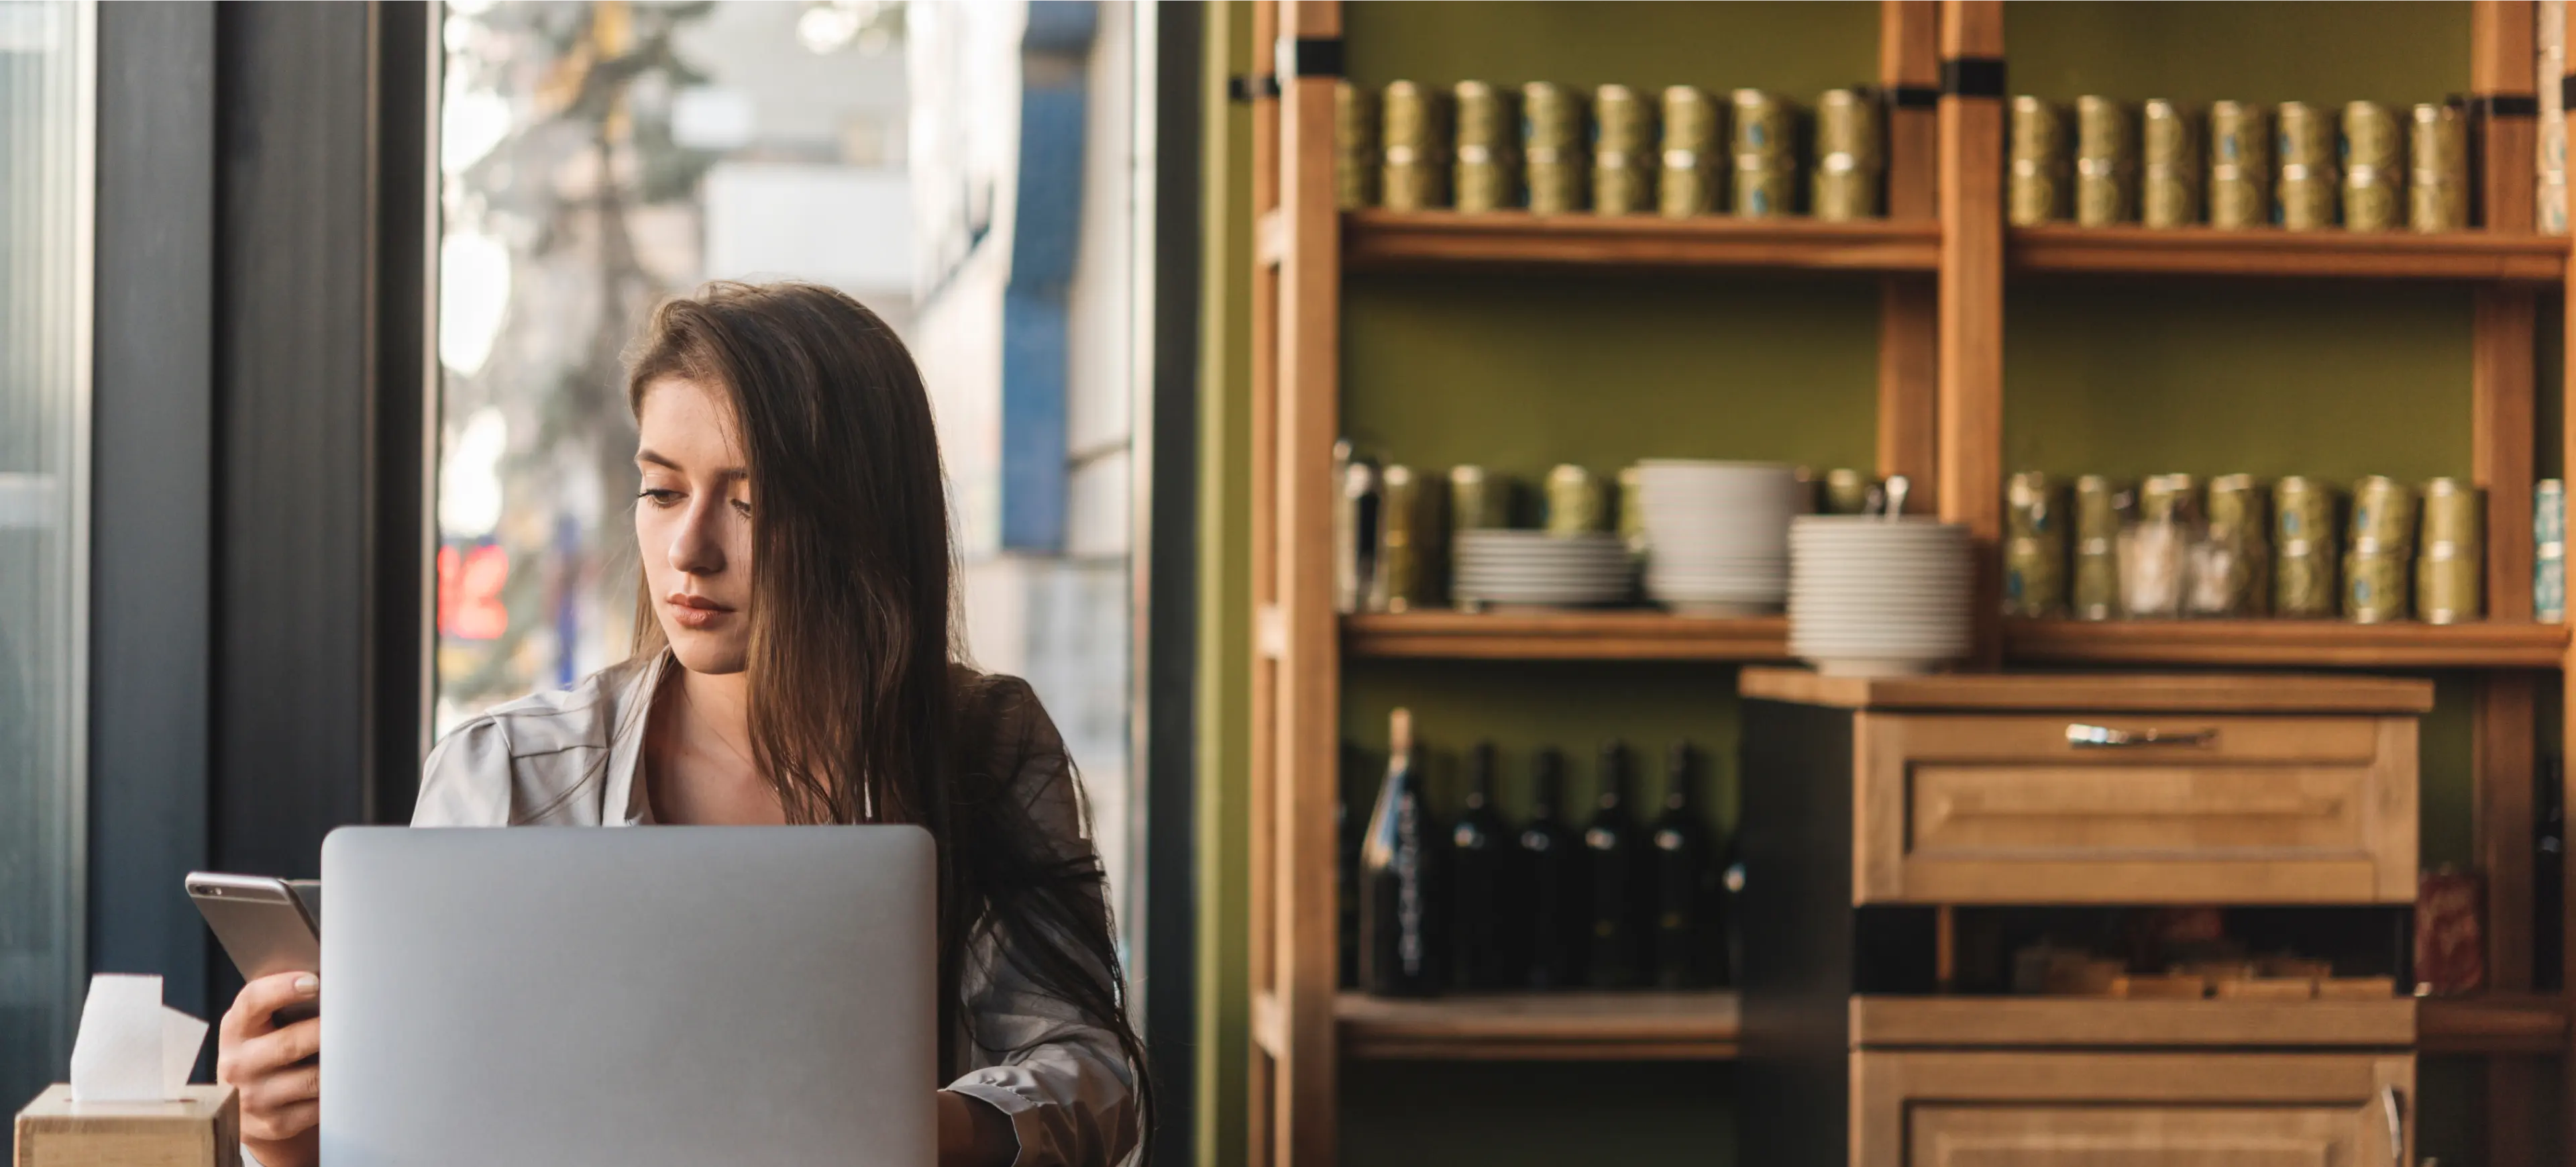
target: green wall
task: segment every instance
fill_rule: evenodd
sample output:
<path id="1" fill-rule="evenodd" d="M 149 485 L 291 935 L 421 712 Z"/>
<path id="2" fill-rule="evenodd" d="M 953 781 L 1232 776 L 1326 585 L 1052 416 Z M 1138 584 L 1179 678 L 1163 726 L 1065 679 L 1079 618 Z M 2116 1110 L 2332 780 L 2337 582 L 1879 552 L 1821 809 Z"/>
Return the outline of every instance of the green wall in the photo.
<path id="1" fill-rule="evenodd" d="M 1471 461 L 1529 480 L 1564 460 L 1607 471 L 1641 456 L 1705 456 L 1869 466 L 1874 442 L 1876 286 L 1868 280 L 1751 277 L 1629 278 L 1359 273 L 1346 279 L 1342 403 L 1347 432 L 1374 454 L 1430 469 Z M 2017 280 L 2006 297 L 2006 452 L 2010 467 L 2133 475 L 2164 470 L 2423 477 L 2468 472 L 2469 296 L 2459 289 L 2257 282 Z M 2010 88 L 2066 100 L 2086 91 L 2183 99 L 2430 101 L 2466 88 L 2466 3 L 2077 3 L 2006 6 Z M 1201 1163 L 1241 1163 L 1243 1101 L 1246 580 L 1246 117 L 1211 87 L 1209 280 L 1203 474 L 1203 846 Z M 1399 0 L 1344 5 L 1349 73 L 1364 86 L 1386 81 L 1761 86 L 1803 98 L 1875 75 L 1875 4 L 1433 3 Z M 1347 1163 L 1553 1163 L 1606 1152 L 1625 1162 L 1732 1163 L 1732 1066 L 1352 1064 L 1343 1069 L 1343 1152 Z M 1434 797 L 1454 804 L 1457 752 L 1480 738 L 1504 747 L 1506 808 L 1524 813 L 1528 750 L 1549 743 L 1568 750 L 1578 798 L 1589 792 L 1597 740 L 1619 735 L 1638 749 L 1648 792 L 1664 745 L 1689 736 L 1712 762 L 1718 818 L 1734 816 L 1735 671 L 1722 666 L 1349 661 L 1342 690 L 1344 735 L 1372 751 L 1384 748 L 1386 710 L 1408 704 L 1436 754 Z M 2438 710 L 2423 723 L 2424 855 L 2428 864 L 2470 857 L 2469 678 L 2438 674 Z M 2423 1153 L 2476 1163 L 2476 1064 L 2427 1061 Z M 2542 474 L 2556 473 L 2559 303 L 2541 306 Z M 1253 68 L 1244 4 L 1212 5 L 1211 71 L 1221 77 Z"/>

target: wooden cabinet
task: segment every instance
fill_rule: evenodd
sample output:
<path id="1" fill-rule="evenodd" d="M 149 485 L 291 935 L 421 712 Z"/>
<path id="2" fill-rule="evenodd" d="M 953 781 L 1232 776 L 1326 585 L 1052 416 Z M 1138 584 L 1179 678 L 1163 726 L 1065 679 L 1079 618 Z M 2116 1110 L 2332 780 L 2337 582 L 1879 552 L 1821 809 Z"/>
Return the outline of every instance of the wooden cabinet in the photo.
<path id="1" fill-rule="evenodd" d="M 2404 1054 L 1930 1052 L 1860 1051 L 1853 1058 L 1854 1167 L 2403 1167 L 2411 1161 L 2413 1058 Z"/>
<path id="2" fill-rule="evenodd" d="M 1746 668 L 1742 761 L 1744 1158 L 1774 1167 L 2368 1167 L 2406 1163 L 2417 1002 L 2388 995 L 2374 1000 L 2140 999 L 2006 995 L 2015 916 L 2170 904 L 2311 909 L 2350 926 L 2342 950 L 2302 949 L 2342 974 L 2405 978 L 2401 944 L 2417 866 L 2417 717 L 2432 705 L 2429 682 L 2365 677 L 1970 675 L 1856 681 L 1774 668 Z"/>
<path id="3" fill-rule="evenodd" d="M 2399 903 L 2412 901 L 2417 870 L 2415 717 L 2072 713 L 2041 716 L 1863 712 L 1856 717 L 1856 900 L 1861 903 Z"/>

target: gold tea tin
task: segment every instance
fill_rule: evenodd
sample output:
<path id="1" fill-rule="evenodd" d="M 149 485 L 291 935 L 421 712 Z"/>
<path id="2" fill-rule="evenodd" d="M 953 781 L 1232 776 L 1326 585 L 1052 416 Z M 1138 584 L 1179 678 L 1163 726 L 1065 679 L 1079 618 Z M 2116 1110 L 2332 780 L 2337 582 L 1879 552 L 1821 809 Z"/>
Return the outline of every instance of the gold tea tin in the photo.
<path id="1" fill-rule="evenodd" d="M 1822 94 L 1817 103 L 1815 155 L 1816 159 L 1810 195 L 1811 214 L 1821 221 L 1845 221 L 1877 217 L 1883 159 L 1878 107 L 1871 95 L 1853 89 L 1834 89 Z"/>
<path id="2" fill-rule="evenodd" d="M 2409 123 L 2410 168 L 2408 225 L 2413 231 L 2427 233 L 2464 230 L 2469 226 L 2469 194 L 2467 130 L 2460 109 L 2446 104 L 2418 104 L 2411 109 Z"/>
<path id="3" fill-rule="evenodd" d="M 1667 218 L 1686 218 L 1710 213 L 1716 208 L 1719 179 L 1727 164 L 1720 136 L 1719 109 L 1709 94 L 1691 85 L 1668 86 L 1662 93 L 1662 164 L 1658 180 L 1658 211 Z"/>
<path id="4" fill-rule="evenodd" d="M 1622 543 L 1633 556 L 1642 557 L 1649 552 L 1643 503 L 1643 481 L 1641 468 L 1634 464 L 1620 469 L 1617 475 L 1616 529 Z"/>
<path id="5" fill-rule="evenodd" d="M 1450 525 L 1454 531 L 1506 528 L 1509 524 L 1510 481 L 1492 475 L 1483 467 L 1475 465 L 1459 465 L 1451 469 L 1448 476 Z"/>
<path id="6" fill-rule="evenodd" d="M 1383 486 L 1381 559 L 1380 568 L 1385 582 L 1383 611 L 1399 613 L 1437 605 L 1441 564 L 1447 551 L 1438 498 L 1411 467 L 1392 463 L 1380 471 Z"/>
<path id="7" fill-rule="evenodd" d="M 2272 612 L 2276 617 L 2321 618 L 2335 616 L 2339 609 L 2337 557 L 2329 552 L 2311 551 L 2294 554 L 2284 551 L 2277 553 L 2273 566 Z"/>
<path id="8" fill-rule="evenodd" d="M 1599 531 L 1603 528 L 1606 510 L 1604 492 L 1600 480 L 1586 468 L 1570 464 L 1561 464 L 1552 469 L 1546 481 L 1547 512 L 1544 529 L 1551 534 L 1565 535 Z"/>
<path id="9" fill-rule="evenodd" d="M 1585 145 L 1586 106 L 1581 96 L 1563 86 L 1548 82 L 1530 82 L 1522 87 L 1523 143 L 1522 160 L 1526 177 L 1529 209 L 1535 214 L 1563 214 L 1581 211 L 1587 205 L 1588 176 L 1593 161 Z"/>
<path id="10" fill-rule="evenodd" d="M 2238 229 L 2262 226 L 2270 221 L 2271 139 L 2268 112 L 2260 105 L 2234 101 L 2218 101 L 2211 104 L 2208 116 L 2207 214 L 2213 227 Z"/>
<path id="11" fill-rule="evenodd" d="M 1736 89 L 1729 94 L 1732 167 L 1729 206 L 1737 218 L 1759 219 L 1786 216 L 1795 211 L 1797 164 L 1797 108 L 1787 99 L 1759 89 Z"/>
<path id="12" fill-rule="evenodd" d="M 1335 83 L 1336 202 L 1339 209 L 1352 211 L 1377 205 L 1381 160 L 1379 154 L 1379 112 L 1375 94 L 1344 79 Z"/>
<path id="13" fill-rule="evenodd" d="M 1496 211 L 1520 205 L 1516 143 L 1521 125 L 1509 93 L 1484 82 L 1469 80 L 1458 83 L 1454 90 L 1456 126 L 1453 179 L 1455 209 L 1464 212 Z"/>
<path id="14" fill-rule="evenodd" d="M 2054 479 L 2044 471 L 2023 471 L 2009 475 L 2006 488 L 2006 534 L 2014 536 L 2063 538 L 2065 526 L 2056 496 L 2058 488 Z"/>
<path id="15" fill-rule="evenodd" d="M 2402 553 L 2351 551 L 2345 555 L 2343 563 L 2343 608 L 2345 617 L 2355 623 L 2373 624 L 2403 619 L 2408 611 L 2408 556 Z"/>
<path id="16" fill-rule="evenodd" d="M 2416 517 L 2414 491 L 2404 484 L 2384 476 L 2370 476 L 2357 483 L 2352 491 L 2352 508 L 2348 552 L 2363 554 L 2393 554 L 2402 558 L 2413 549 Z"/>
<path id="17" fill-rule="evenodd" d="M 2335 163 L 2336 131 L 2330 115 L 2307 102 L 2282 102 L 2277 108 L 2277 134 L 2275 145 L 2278 161 L 2278 225 L 2291 230 L 2315 230 L 2332 226 L 2336 223 L 2337 179 Z"/>
<path id="18" fill-rule="evenodd" d="M 2337 586 L 2338 537 L 2335 522 L 2336 496 L 2334 488 L 2321 480 L 2291 475 L 2278 480 L 2273 487 L 2273 612 L 2279 616 L 2318 617 L 2334 616 L 2339 606 Z"/>
<path id="19" fill-rule="evenodd" d="M 2028 226 L 2068 218 L 2073 195 L 2068 177 L 2065 117 L 2058 106 L 2039 98 L 2026 95 L 2013 98 L 2010 107 L 2008 194 L 2008 221 L 2015 226 Z"/>
<path id="20" fill-rule="evenodd" d="M 2252 475 L 2239 473 L 2213 477 L 2207 488 L 2206 511 L 2211 541 L 2226 550 L 2232 560 L 2232 575 L 2225 589 L 2224 614 L 2243 616 L 2267 614 L 2271 608 L 2273 567 L 2264 493 Z M 2223 614 L 2205 609 L 2203 614 Z"/>
<path id="21" fill-rule="evenodd" d="M 2415 604 L 2417 618 L 2431 624 L 2451 624 L 2477 620 L 2483 615 L 2482 559 L 2476 556 L 2438 555 L 2428 550 L 2416 559 Z"/>
<path id="22" fill-rule="evenodd" d="M 2004 613 L 2009 616 L 2037 617 L 2058 613 L 2065 599 L 2067 548 L 2065 522 L 2058 507 L 2056 482 L 2043 472 L 2027 471 L 2013 474 L 2007 482 L 2003 575 Z"/>
<path id="23" fill-rule="evenodd" d="M 2141 220 L 2147 227 L 2168 228 L 2195 225 L 2200 220 L 2201 186 L 2201 160 L 2196 122 L 2187 110 L 2170 100 L 2150 99 L 2142 107 L 2141 119 L 2142 131 Z"/>
<path id="24" fill-rule="evenodd" d="M 2152 522 L 2169 520 L 2178 522 L 2187 521 L 2199 513 L 2197 502 L 2197 480 L 2189 473 L 2167 473 L 2148 476 L 2141 481 L 2138 492 L 2138 514 L 2141 521 Z"/>
<path id="25" fill-rule="evenodd" d="M 2072 565 L 2071 610 L 2078 619 L 2102 620 L 2114 617 L 2118 604 L 2117 539 L 2122 521 L 2122 496 L 2114 483 L 2102 475 L 2079 476 L 2073 488 L 2074 540 Z"/>
<path id="26" fill-rule="evenodd" d="M 2076 103 L 2076 221 L 2085 226 L 2104 226 L 2126 223 L 2137 217 L 2138 143 L 2131 111 L 2125 104 L 2106 97 L 2085 94 Z"/>
<path id="27" fill-rule="evenodd" d="M 1653 108 L 1631 88 L 1608 83 L 1597 88 L 1593 97 L 1595 125 L 1592 180 L 1594 211 L 1601 216 L 1615 216 L 1648 213 L 1653 209 L 1656 197 Z"/>
<path id="28" fill-rule="evenodd" d="M 2396 230 L 2405 222 L 2407 211 L 2403 190 L 2406 171 L 2407 131 L 2391 108 L 2373 101 L 2347 102 L 2342 113 L 2342 214 L 2347 230 L 2369 232 Z"/>
<path id="29" fill-rule="evenodd" d="M 1866 511 L 1870 492 L 1876 484 L 1869 475 L 1852 468 L 1835 468 L 1829 470 L 1823 480 L 1822 513 L 1837 515 L 1859 515 Z"/>
<path id="30" fill-rule="evenodd" d="M 1448 207 L 1450 121 L 1448 104 L 1443 94 L 1408 81 L 1395 81 L 1388 86 L 1382 98 L 1384 148 L 1381 189 L 1384 205 L 1391 210 L 1415 211 Z"/>

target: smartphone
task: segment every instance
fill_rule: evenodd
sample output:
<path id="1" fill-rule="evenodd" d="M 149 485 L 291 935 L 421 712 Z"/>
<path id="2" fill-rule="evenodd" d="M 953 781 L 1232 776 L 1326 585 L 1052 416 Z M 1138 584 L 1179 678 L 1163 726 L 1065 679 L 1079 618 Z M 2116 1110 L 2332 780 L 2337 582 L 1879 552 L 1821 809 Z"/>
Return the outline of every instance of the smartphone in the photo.
<path id="1" fill-rule="evenodd" d="M 190 896 L 246 980 L 291 971 L 318 972 L 321 957 L 316 919 L 306 897 L 290 881 L 269 877 L 192 871 L 184 880 Z M 316 1015 L 319 1006 L 307 1003 L 278 1011 L 273 1020 L 281 1026 Z M 313 885 L 314 896 L 318 899 L 318 884 Z"/>

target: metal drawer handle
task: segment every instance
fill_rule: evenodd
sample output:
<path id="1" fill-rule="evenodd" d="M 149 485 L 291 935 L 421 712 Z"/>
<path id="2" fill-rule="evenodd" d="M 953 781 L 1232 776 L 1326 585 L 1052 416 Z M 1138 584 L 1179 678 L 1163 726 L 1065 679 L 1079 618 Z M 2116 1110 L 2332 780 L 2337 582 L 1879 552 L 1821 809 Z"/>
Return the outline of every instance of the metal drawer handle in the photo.
<path id="1" fill-rule="evenodd" d="M 2381 1098 L 2388 1129 L 2389 1145 L 2389 1161 L 2392 1167 L 2405 1167 L 2405 1146 L 2402 1103 L 2400 1093 L 2394 1085 L 2382 1087 Z"/>
<path id="2" fill-rule="evenodd" d="M 2156 745 L 2205 746 L 2214 743 L 2218 731 L 2214 728 L 2185 733 L 2169 733 L 2157 730 L 2123 731 L 2104 726 L 2071 722 L 2066 728 L 2066 741 L 2074 747 L 2126 747 Z"/>

